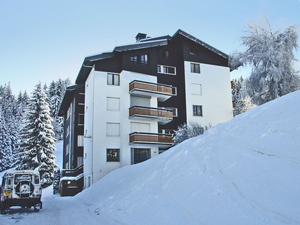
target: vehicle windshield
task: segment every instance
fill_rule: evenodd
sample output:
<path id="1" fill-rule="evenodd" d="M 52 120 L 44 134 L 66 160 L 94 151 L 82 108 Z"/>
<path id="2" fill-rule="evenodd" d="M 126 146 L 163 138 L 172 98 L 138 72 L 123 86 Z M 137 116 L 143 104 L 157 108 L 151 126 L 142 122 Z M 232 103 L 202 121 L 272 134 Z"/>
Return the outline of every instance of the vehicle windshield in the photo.
<path id="1" fill-rule="evenodd" d="M 31 174 L 16 174 L 15 176 L 14 183 L 16 184 L 22 181 L 27 181 L 31 182 L 32 178 Z"/>

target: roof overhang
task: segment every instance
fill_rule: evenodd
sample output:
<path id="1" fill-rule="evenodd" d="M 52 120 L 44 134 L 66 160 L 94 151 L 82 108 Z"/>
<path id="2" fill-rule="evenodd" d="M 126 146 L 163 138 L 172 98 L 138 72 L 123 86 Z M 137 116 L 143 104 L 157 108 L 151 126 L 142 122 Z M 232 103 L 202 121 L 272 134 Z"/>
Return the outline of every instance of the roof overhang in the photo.
<path id="1" fill-rule="evenodd" d="M 84 87 L 86 85 L 84 84 L 81 84 L 77 85 L 71 85 L 66 88 L 66 91 L 62 102 L 58 113 L 58 116 L 64 116 L 69 107 L 70 104 L 74 97 L 74 92 L 79 89 Z"/>

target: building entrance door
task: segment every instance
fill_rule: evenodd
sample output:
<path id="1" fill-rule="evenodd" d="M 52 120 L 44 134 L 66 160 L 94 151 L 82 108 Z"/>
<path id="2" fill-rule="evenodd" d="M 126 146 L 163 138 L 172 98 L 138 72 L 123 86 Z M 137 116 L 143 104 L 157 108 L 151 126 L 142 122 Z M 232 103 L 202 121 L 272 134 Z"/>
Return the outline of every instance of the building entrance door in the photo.
<path id="1" fill-rule="evenodd" d="M 134 164 L 135 164 L 148 160 L 150 157 L 151 159 L 151 153 L 150 149 L 139 148 L 135 148 L 133 149 L 134 155 Z"/>

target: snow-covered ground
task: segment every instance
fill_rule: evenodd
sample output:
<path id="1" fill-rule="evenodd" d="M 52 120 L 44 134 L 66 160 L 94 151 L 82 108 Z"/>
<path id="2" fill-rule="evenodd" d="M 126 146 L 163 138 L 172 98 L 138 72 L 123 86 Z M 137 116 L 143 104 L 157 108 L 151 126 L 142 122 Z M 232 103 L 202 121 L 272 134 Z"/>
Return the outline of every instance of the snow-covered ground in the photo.
<path id="1" fill-rule="evenodd" d="M 28 224 L 32 225 L 49 224 L 90 224 L 115 225 L 119 224 L 130 225 L 152 224 L 217 225 L 235 225 L 300 224 L 300 103 L 300 90 L 256 108 L 236 117 L 232 121 L 218 125 L 208 131 L 204 135 L 188 140 L 164 153 L 143 163 L 122 168 L 111 173 L 86 190 L 74 197 L 63 197 L 53 196 L 45 191 L 43 198 L 44 208 L 38 213 L 16 209 L 10 214 L 0 216 L 0 224 Z"/>

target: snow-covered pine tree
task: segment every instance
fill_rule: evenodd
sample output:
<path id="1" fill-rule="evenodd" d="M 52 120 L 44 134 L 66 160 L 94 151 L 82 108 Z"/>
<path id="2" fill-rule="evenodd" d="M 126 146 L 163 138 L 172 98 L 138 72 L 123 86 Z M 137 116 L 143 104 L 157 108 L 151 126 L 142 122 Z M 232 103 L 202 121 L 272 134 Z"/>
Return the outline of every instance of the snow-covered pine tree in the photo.
<path id="1" fill-rule="evenodd" d="M 3 125 L 5 129 L 3 131 L 3 135 L 5 135 L 5 146 L 3 146 L 3 151 L 5 151 L 7 168 L 9 168 L 14 165 L 15 157 L 14 159 L 17 143 L 17 126 L 18 126 L 16 122 L 16 102 L 15 97 L 12 93 L 11 87 L 9 82 L 9 84 L 4 86 L 2 96 L 1 107 L 2 109 L 1 116 L 3 119 Z"/>
<path id="2" fill-rule="evenodd" d="M 42 86 L 40 82 L 34 90 L 27 106 L 26 111 L 24 116 L 23 125 L 20 137 L 21 137 L 20 154 L 20 163 L 17 169 L 35 169 L 40 172 L 41 180 L 45 186 L 52 184 L 53 176 L 53 169 L 57 166 L 55 163 L 55 158 L 54 151 L 56 150 L 55 143 L 53 128 L 51 124 L 52 120 L 50 115 L 49 106 L 46 100 L 47 97 Z"/>
<path id="3" fill-rule="evenodd" d="M 11 164 L 11 141 L 9 137 L 9 133 L 7 130 L 7 128 L 5 122 L 4 117 L 0 116 L 0 172 L 10 168 Z"/>
<path id="4" fill-rule="evenodd" d="M 232 68 L 236 68 L 242 65 L 248 64 L 252 66 L 252 71 L 249 80 L 250 87 L 254 92 L 254 96 L 250 96 L 255 103 L 259 105 L 276 98 L 296 90 L 300 88 L 300 80 L 293 67 L 293 61 L 295 60 L 293 51 L 297 49 L 298 34 L 295 26 L 290 26 L 283 30 L 272 30 L 268 20 L 267 19 L 263 25 L 254 24 L 254 23 L 249 26 L 249 30 L 247 34 L 241 38 L 243 44 L 248 49 L 244 52 L 235 52 L 230 57 L 230 64 Z"/>
<path id="5" fill-rule="evenodd" d="M 63 119 L 62 117 L 58 117 L 57 115 L 67 87 L 70 83 L 69 79 L 64 80 L 60 79 L 57 81 L 52 81 L 47 92 L 49 106 L 50 108 L 50 113 L 53 120 L 52 124 L 54 128 L 55 135 L 55 139 L 62 140 L 63 136 Z"/>
<path id="6" fill-rule="evenodd" d="M 233 115 L 235 116 L 239 114 L 239 109 L 238 104 L 240 97 L 240 92 L 242 85 L 243 81 L 244 81 L 243 77 L 238 78 L 240 79 L 234 79 L 232 80 L 233 84 L 232 93 L 232 101 L 234 102 L 235 106 L 233 111 Z"/>

